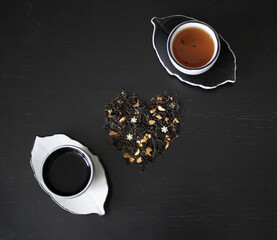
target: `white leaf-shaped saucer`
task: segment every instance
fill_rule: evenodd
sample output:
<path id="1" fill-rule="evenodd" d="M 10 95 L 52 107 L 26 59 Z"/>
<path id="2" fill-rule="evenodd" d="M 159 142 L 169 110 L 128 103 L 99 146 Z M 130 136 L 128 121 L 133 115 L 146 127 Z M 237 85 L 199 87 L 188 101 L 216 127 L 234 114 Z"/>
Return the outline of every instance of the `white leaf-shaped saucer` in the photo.
<path id="1" fill-rule="evenodd" d="M 108 187 L 106 178 L 104 170 L 97 156 L 92 154 L 87 147 L 76 141 L 71 139 L 65 135 L 61 134 L 56 134 L 56 135 L 45 137 L 36 137 L 32 151 L 30 163 L 33 170 L 35 176 L 39 184 L 44 191 L 49 194 L 53 201 L 62 208 L 67 211 L 74 214 L 88 214 L 95 213 L 101 215 L 105 215 L 104 205 L 108 192 Z M 64 198 L 54 195 L 53 195 L 45 190 L 42 183 L 42 177 L 41 170 L 43 161 L 50 151 L 62 145 L 70 145 L 75 146 L 81 149 L 87 153 L 90 157 L 93 162 L 94 168 L 94 173 L 93 180 L 91 184 L 87 190 L 82 194 L 76 197 L 72 198 Z"/>

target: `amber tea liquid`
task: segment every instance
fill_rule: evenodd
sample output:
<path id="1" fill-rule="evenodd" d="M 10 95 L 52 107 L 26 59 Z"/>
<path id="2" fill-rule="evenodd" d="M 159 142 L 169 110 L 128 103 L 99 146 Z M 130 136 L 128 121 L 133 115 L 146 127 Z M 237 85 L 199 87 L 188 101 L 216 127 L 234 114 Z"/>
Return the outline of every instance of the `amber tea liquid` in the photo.
<path id="1" fill-rule="evenodd" d="M 181 64 L 186 67 L 193 68 L 198 68 L 203 66 L 209 62 L 213 56 L 215 48 L 213 40 L 211 36 L 205 31 L 197 27 L 191 27 L 183 30 L 178 33 L 175 37 L 173 41 L 172 48 L 173 54 L 176 60 Z"/>

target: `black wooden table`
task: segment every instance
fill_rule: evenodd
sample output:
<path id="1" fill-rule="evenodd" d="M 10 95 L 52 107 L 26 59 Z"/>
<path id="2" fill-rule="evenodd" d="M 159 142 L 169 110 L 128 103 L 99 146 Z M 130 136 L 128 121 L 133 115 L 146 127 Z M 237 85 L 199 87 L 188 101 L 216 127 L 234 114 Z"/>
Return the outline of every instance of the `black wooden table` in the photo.
<path id="1" fill-rule="evenodd" d="M 277 239 L 277 156 L 277 109 L 276 92 L 277 86 L 276 65 L 276 2 L 271 0 L 257 1 L 244 0 L 144 1 L 69 0 L 63 1 L 1 0 L 0 5 L 0 130 L 0 240 L 29 239 L 192 239 L 268 240 Z M 35 136 L 48 136 L 56 133 L 63 133 L 83 143 L 99 156 L 107 172 L 110 190 L 105 206 L 107 213 L 102 217 L 95 215 L 79 216 L 70 214 L 57 206 L 40 188 L 33 175 L 29 162 Z M 162 17 L 173 14 L 184 14 L 209 23 L 229 42 L 237 57 L 238 66 L 236 83 L 225 85 L 213 90 L 205 90 L 190 86 L 169 75 L 161 65 L 152 46 L 152 26 L 150 21 L 153 16 Z M 184 123 L 181 134 L 164 155 L 143 173 L 131 166 L 126 165 L 119 152 L 111 144 L 111 140 L 103 129 L 104 121 L 103 112 L 105 103 L 114 98 L 121 88 L 134 92 L 146 100 L 165 90 L 172 93 L 177 93 L 185 109 Z"/>

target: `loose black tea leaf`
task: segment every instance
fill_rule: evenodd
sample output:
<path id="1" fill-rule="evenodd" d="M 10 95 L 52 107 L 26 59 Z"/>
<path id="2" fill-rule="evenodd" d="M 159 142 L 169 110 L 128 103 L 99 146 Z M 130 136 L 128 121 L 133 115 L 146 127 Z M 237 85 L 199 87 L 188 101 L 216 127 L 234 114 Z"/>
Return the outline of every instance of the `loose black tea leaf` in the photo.
<path id="1" fill-rule="evenodd" d="M 124 160 L 125 158 L 128 164 L 137 164 L 142 172 L 147 165 L 151 164 L 153 160 L 160 156 L 170 145 L 170 143 L 178 137 L 178 135 L 182 121 L 183 112 L 176 98 L 166 92 L 151 99 L 151 103 L 148 107 L 136 94 L 130 94 L 123 89 L 118 96 L 105 106 L 105 130 L 113 138 L 113 143 L 117 149 L 122 150 Z"/>

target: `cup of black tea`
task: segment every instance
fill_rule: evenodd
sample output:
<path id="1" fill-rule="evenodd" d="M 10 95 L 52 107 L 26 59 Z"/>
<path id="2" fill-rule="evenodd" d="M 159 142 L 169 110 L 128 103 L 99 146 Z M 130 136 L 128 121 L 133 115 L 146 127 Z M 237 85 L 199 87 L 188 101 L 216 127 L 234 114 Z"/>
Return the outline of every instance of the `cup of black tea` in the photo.
<path id="1" fill-rule="evenodd" d="M 200 21 L 194 20 L 189 20 L 191 21 L 186 21 L 176 26 L 171 32 L 167 40 L 167 52 L 170 60 L 173 65 L 180 71 L 186 74 L 193 75 L 197 75 L 205 72 L 213 66 L 217 59 L 219 55 L 220 51 L 220 40 L 218 35 L 212 27 L 205 23 Z"/>
<path id="2" fill-rule="evenodd" d="M 51 151 L 46 157 L 43 162 L 42 167 L 42 183 L 45 190 L 52 195 L 64 198 L 73 198 L 78 196 L 85 192 L 91 184 L 93 179 L 94 171 L 93 163 L 91 159 L 87 153 L 83 150 L 75 146 L 67 145 L 63 145 L 56 148 Z"/>

